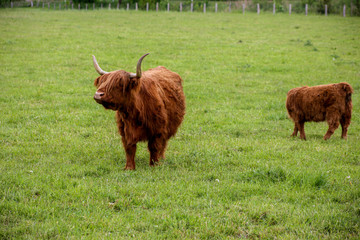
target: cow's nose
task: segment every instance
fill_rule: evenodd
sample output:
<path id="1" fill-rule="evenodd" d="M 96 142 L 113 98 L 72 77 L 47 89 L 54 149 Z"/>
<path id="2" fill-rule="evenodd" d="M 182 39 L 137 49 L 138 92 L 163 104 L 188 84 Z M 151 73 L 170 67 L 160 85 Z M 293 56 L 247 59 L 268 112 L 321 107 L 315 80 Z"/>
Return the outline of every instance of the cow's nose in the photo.
<path id="1" fill-rule="evenodd" d="M 103 95 L 105 94 L 101 92 L 96 92 L 94 96 L 94 99 L 100 100 Z"/>

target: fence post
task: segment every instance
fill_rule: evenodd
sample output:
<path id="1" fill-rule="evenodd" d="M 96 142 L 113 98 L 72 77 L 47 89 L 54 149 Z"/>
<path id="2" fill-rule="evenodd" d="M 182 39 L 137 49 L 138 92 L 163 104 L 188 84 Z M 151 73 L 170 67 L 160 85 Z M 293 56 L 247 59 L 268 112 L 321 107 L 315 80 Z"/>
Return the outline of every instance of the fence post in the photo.
<path id="1" fill-rule="evenodd" d="M 159 7 L 159 3 L 157 1 L 156 3 L 156 12 L 158 12 Z"/>
<path id="2" fill-rule="evenodd" d="M 149 11 L 149 3 L 147 1 L 146 6 L 146 11 Z"/>
<path id="3" fill-rule="evenodd" d="M 170 10 L 170 3 L 168 3 L 167 6 L 167 12 L 171 11 Z"/>
<path id="4" fill-rule="evenodd" d="M 229 12 L 231 12 L 231 0 L 229 3 Z"/>
<path id="5" fill-rule="evenodd" d="M 343 17 L 346 17 L 346 5 L 344 5 L 343 8 Z"/>
<path id="6" fill-rule="evenodd" d="M 44 1 L 42 4 L 42 8 L 44 8 Z"/>
<path id="7" fill-rule="evenodd" d="M 81 10 L 81 6 L 79 2 L 78 6 L 78 10 Z"/>
<path id="8" fill-rule="evenodd" d="M 39 7 L 39 1 L 37 1 L 37 7 Z"/>
<path id="9" fill-rule="evenodd" d="M 59 10 L 61 10 L 61 3 L 59 3 Z"/>
<path id="10" fill-rule="evenodd" d="M 48 9 L 50 9 L 50 3 L 48 3 Z"/>
<path id="11" fill-rule="evenodd" d="M 54 3 L 54 10 L 56 10 L 56 3 Z"/>
<path id="12" fill-rule="evenodd" d="M 182 12 L 182 2 L 180 2 L 180 12 Z"/>
<path id="13" fill-rule="evenodd" d="M 93 10 L 95 10 L 95 3 L 93 3 Z"/>
<path id="14" fill-rule="evenodd" d="M 215 13 L 217 13 L 218 7 L 218 3 L 216 1 L 215 6 Z"/>
<path id="15" fill-rule="evenodd" d="M 308 13 L 308 4 L 306 4 L 305 7 L 305 14 L 307 17 Z"/>
<path id="16" fill-rule="evenodd" d="M 203 8 L 203 13 L 206 13 L 206 3 L 204 3 Z"/>
<path id="17" fill-rule="evenodd" d="M 135 6 L 135 10 L 138 11 L 138 3 L 136 2 Z"/>
<path id="18" fill-rule="evenodd" d="M 117 3 L 117 10 L 119 10 L 119 3 Z M 128 4 L 130 3 L 127 3 L 127 11 L 128 9 Z"/>
<path id="19" fill-rule="evenodd" d="M 193 0 L 191 2 L 191 9 L 190 9 L 192 13 L 193 11 Z"/>
<path id="20" fill-rule="evenodd" d="M 276 10 L 276 5 L 277 4 L 273 3 L 273 14 L 275 14 Z"/>
<path id="21" fill-rule="evenodd" d="M 33 7 L 33 1 L 31 1 L 31 7 Z"/>
<path id="22" fill-rule="evenodd" d="M 103 3 L 101 3 L 101 9 L 103 9 Z"/>
<path id="23" fill-rule="evenodd" d="M 245 14 L 245 3 L 242 4 L 243 14 Z"/>
<path id="24" fill-rule="evenodd" d="M 109 3 L 109 6 L 108 8 L 110 11 L 111 7 L 111 3 Z"/>
<path id="25" fill-rule="evenodd" d="M 327 16 L 328 12 L 327 14 L 328 10 L 328 7 L 329 6 L 325 5 L 325 16 Z"/>
<path id="26" fill-rule="evenodd" d="M 289 4 L 289 15 L 291 15 L 291 6 L 293 5 Z"/>
<path id="27" fill-rule="evenodd" d="M 260 5 L 261 4 L 257 3 L 257 14 L 260 14 Z"/>
<path id="28" fill-rule="evenodd" d="M 11 2 L 11 8 L 13 8 L 13 2 Z"/>
<path id="29" fill-rule="evenodd" d="M 88 4 L 86 2 L 86 12 L 88 9 Z"/>

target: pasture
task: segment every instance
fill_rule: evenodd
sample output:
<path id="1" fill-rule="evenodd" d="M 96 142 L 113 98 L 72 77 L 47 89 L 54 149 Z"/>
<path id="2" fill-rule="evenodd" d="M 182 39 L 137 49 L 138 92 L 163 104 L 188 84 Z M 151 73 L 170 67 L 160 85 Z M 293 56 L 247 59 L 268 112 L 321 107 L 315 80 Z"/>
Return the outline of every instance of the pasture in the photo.
<path id="1" fill-rule="evenodd" d="M 144 12 L 107 10 L 87 11 L 50 11 L 39 9 L 0 9 L 0 79 L 1 83 L 0 154 L 0 239 L 234 239 L 358 239 L 360 234 L 360 18 L 332 16 L 273 14 L 237 13 Z M 160 166 L 149 168 L 147 143 L 140 144 L 136 152 L 136 171 L 124 171 L 125 155 L 117 129 L 113 111 L 107 111 L 93 100 L 94 91 L 93 80 L 98 76 L 93 67 L 91 55 L 95 55 L 101 67 L 106 71 L 120 69 L 135 72 L 137 59 L 148 51 L 150 55 L 143 61 L 142 70 L 162 65 L 180 74 L 183 79 L 187 106 L 185 119 L 175 138 L 170 139 L 165 159 Z M 327 141 L 322 140 L 327 128 L 327 123 L 305 123 L 306 141 L 290 137 L 294 124 L 288 119 L 285 106 L 286 92 L 292 88 L 304 85 L 308 86 L 346 81 L 354 87 L 352 123 L 349 128 L 347 141 L 340 139 L 341 128 Z"/>

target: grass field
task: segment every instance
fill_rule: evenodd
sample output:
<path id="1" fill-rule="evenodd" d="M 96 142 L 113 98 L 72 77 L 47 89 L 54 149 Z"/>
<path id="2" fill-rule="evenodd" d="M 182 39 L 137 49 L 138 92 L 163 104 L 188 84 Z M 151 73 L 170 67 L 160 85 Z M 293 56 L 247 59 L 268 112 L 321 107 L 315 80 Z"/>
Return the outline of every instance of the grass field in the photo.
<path id="1" fill-rule="evenodd" d="M 257 14 L 202 13 L 99 11 L 51 11 L 35 9 L 0 9 L 0 78 L 1 84 L 0 107 L 0 239 L 226 239 L 358 239 L 360 235 L 360 37 L 360 18 L 345 18 L 333 16 L 318 16 Z M 187 107 L 187 114 L 177 136 L 168 143 L 167 157 L 160 166 L 153 168 L 148 167 L 149 154 L 145 142 L 138 146 L 136 158 L 137 171 L 124 171 L 125 155 L 114 119 L 114 112 L 105 110 L 93 100 L 94 88 L 93 81 L 97 76 L 92 64 L 91 55 L 96 55 L 100 65 L 106 71 L 121 69 L 134 72 L 138 58 L 149 51 L 150 55 L 142 62 L 143 70 L 163 65 L 183 76 Z M 322 140 L 328 126 L 324 123 L 306 123 L 307 142 L 291 137 L 293 124 L 287 117 L 285 106 L 286 93 L 289 89 L 300 86 L 332 83 L 347 81 L 354 87 L 353 104 L 353 116 L 347 141 L 340 139 L 341 128 L 327 141 Z"/>

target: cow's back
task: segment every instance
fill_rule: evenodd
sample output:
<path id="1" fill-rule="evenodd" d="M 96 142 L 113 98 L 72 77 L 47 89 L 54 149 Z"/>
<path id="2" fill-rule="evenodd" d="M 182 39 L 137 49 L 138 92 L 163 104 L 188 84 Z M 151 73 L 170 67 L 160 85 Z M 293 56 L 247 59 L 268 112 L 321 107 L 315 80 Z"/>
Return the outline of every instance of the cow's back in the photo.
<path id="1" fill-rule="evenodd" d="M 159 67 L 145 71 L 142 76 L 141 80 L 142 82 L 140 91 L 140 95 L 148 95 L 152 97 L 143 104 L 147 105 L 148 111 L 155 111 L 153 114 L 163 115 L 160 118 L 165 120 L 161 125 L 165 125 L 168 137 L 174 136 L 176 132 L 184 117 L 185 113 L 185 97 L 183 92 L 182 81 L 181 77 L 178 74 L 167 69 L 165 67 L 159 66 Z"/>
<path id="2" fill-rule="evenodd" d="M 288 92 L 286 104 L 287 109 L 290 117 L 295 120 L 296 117 L 297 120 L 310 121 L 314 121 L 316 122 L 325 120 L 327 111 L 331 108 L 336 109 L 340 114 L 344 113 L 346 104 L 347 94 L 345 89 L 350 85 L 344 83 L 335 84 L 321 85 L 310 87 L 301 87 L 292 89 Z"/>

